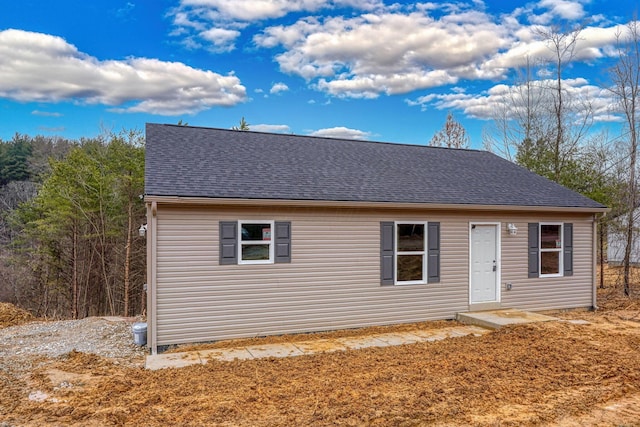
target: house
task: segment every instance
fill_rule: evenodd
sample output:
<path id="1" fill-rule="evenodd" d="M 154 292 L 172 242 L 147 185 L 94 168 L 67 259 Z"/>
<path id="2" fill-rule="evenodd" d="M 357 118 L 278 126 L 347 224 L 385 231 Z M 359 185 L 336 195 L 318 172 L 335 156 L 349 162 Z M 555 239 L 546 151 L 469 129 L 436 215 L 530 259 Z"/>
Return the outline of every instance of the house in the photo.
<path id="1" fill-rule="evenodd" d="M 148 124 L 146 130 L 145 200 L 147 205 L 148 291 L 148 344 L 154 352 L 168 345 L 275 334 L 296 333 L 455 318 L 456 313 L 499 308 L 546 310 L 595 306 L 595 228 L 597 216 L 607 210 L 604 206 L 524 169 L 489 152 L 397 144 L 168 125 Z"/>
<path id="2" fill-rule="evenodd" d="M 627 234 L 628 214 L 624 214 L 611 219 L 607 231 L 607 260 L 610 265 L 622 265 L 624 260 L 625 252 L 627 245 Z M 638 230 L 637 227 L 640 223 L 640 208 L 636 208 L 633 212 L 633 219 L 635 226 L 632 241 L 630 257 L 630 264 L 635 265 L 640 265 L 640 242 L 637 237 Z"/>

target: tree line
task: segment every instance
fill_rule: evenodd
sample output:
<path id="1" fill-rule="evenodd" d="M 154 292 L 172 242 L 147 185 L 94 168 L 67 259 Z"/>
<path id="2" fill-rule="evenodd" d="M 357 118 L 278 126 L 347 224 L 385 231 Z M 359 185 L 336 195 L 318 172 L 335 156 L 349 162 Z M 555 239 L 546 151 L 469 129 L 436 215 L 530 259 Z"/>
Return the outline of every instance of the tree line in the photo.
<path id="1" fill-rule="evenodd" d="M 13 302 L 42 317 L 65 318 L 79 318 L 95 315 L 134 315 L 144 311 L 145 239 L 138 237 L 137 229 L 145 220 L 145 207 L 141 196 L 144 191 L 144 138 L 139 132 L 124 132 L 76 141 L 54 138 L 15 135 L 11 141 L 0 141 L 0 173 L 2 184 L 0 192 L 0 300 Z"/>

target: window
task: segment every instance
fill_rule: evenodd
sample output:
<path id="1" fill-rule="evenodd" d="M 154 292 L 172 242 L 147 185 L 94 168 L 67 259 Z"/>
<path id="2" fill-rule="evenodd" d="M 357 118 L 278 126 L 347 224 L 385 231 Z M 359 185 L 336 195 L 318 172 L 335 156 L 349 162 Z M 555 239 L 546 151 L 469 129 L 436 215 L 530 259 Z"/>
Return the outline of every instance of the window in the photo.
<path id="1" fill-rule="evenodd" d="M 528 226 L 529 253 L 528 257 L 529 261 L 529 272 L 528 277 L 532 278 L 541 277 L 556 277 L 569 276 L 573 275 L 573 223 L 549 222 L 547 223 L 529 223 Z"/>
<path id="2" fill-rule="evenodd" d="M 424 283 L 426 275 L 426 253 L 425 249 L 426 245 L 426 223 L 396 223 L 396 284 L 403 284 Z"/>
<path id="3" fill-rule="evenodd" d="M 561 275 L 562 267 L 563 239 L 562 238 L 562 224 L 548 224 L 540 223 L 540 275 L 544 276 Z"/>
<path id="4" fill-rule="evenodd" d="M 440 282 L 440 222 L 380 222 L 380 271 L 381 285 L 398 285 L 436 283 Z"/>
<path id="5" fill-rule="evenodd" d="M 219 221 L 219 265 L 250 264 L 291 263 L 291 221 L 244 221 Z"/>
<path id="6" fill-rule="evenodd" d="M 272 231 L 274 227 L 273 221 L 263 221 L 257 222 L 239 221 L 239 234 L 238 239 L 239 243 L 239 255 L 238 259 L 240 264 L 248 264 L 273 263 L 273 248 Z"/>

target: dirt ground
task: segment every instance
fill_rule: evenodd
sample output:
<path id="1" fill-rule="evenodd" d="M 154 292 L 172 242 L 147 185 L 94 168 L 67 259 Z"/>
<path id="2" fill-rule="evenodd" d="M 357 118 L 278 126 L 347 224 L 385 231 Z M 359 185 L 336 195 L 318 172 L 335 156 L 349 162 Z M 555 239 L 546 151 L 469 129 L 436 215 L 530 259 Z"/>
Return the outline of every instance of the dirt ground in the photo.
<path id="1" fill-rule="evenodd" d="M 29 312 L 23 310 L 16 307 L 11 304 L 5 303 L 0 302 L 0 328 L 19 325 L 26 323 L 35 319 L 33 317 Z"/>
<path id="2" fill-rule="evenodd" d="M 554 322 L 509 327 L 478 337 L 470 336 L 434 342 L 287 358 L 208 363 L 179 369 L 144 371 L 140 353 L 131 352 L 129 361 L 73 350 L 54 357 L 29 353 L 19 366 L 0 362 L 0 426 L 101 426 L 105 425 L 258 426 L 338 425 L 403 426 L 436 425 L 519 426 L 523 425 L 598 426 L 640 426 L 640 280 L 635 280 L 634 298 L 623 297 L 616 268 L 607 270 L 608 287 L 599 291 L 601 309 L 596 312 L 574 311 L 553 314 L 564 319 L 585 319 L 589 324 Z M 426 322 L 413 327 L 438 328 L 453 322 Z M 298 337 L 274 337 L 263 340 L 271 342 L 294 340 Z M 340 336 L 359 334 L 364 331 L 341 331 Z"/>

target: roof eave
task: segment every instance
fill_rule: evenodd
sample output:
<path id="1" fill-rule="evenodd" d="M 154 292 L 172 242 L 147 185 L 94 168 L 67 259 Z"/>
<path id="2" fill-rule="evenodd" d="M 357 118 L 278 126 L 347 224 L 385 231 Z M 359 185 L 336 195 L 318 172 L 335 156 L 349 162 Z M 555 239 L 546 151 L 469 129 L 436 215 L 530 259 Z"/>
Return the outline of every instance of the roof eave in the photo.
<path id="1" fill-rule="evenodd" d="M 145 201 L 166 204 L 197 205 L 240 206 L 322 207 L 351 208 L 412 209 L 447 209 L 477 211 L 528 211 L 551 212 L 594 213 L 604 213 L 609 212 L 611 208 L 559 206 L 537 206 L 503 205 L 455 204 L 421 203 L 372 202 L 364 201 L 341 201 L 307 200 L 267 199 L 223 198 L 168 196 L 145 195 Z"/>

